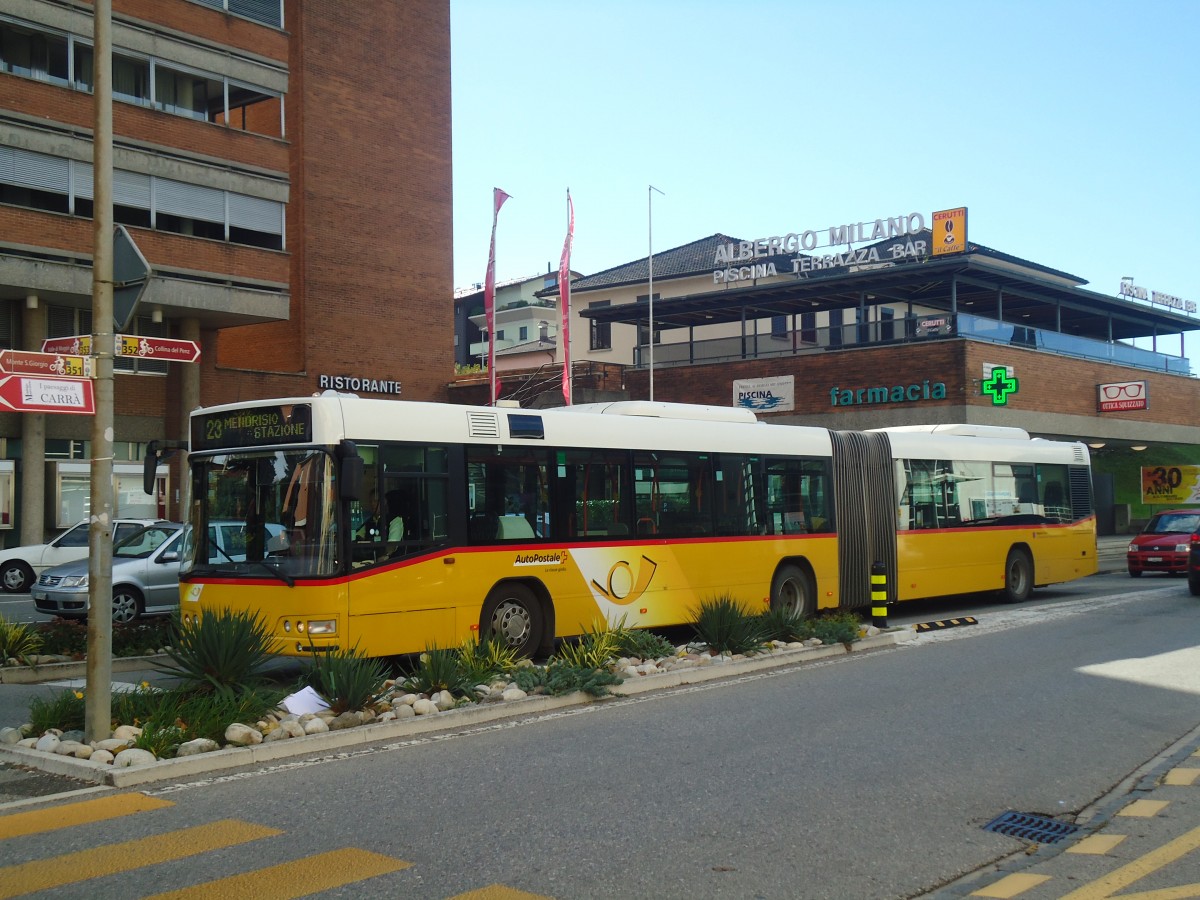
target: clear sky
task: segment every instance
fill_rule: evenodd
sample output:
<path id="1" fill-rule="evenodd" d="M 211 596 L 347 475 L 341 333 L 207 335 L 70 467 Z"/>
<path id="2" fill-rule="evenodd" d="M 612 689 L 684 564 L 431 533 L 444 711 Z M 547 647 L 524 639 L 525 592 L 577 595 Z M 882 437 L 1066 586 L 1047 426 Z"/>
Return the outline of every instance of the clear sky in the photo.
<path id="1" fill-rule="evenodd" d="M 784 0 L 735 3 L 698 0 L 451 0 L 453 101 L 455 287 L 484 281 L 495 186 L 510 194 L 497 229 L 497 280 L 504 281 L 556 269 L 566 231 L 566 190 L 572 191 L 576 221 L 572 269 L 588 274 L 677 246 L 718 232 L 750 239 L 916 212 L 968 206 L 969 240 L 1079 276 L 1091 290 L 1115 295 L 1124 275 L 1138 285 L 1200 303 L 1200 0 L 1015 0 L 935 4 L 882 0 L 830 3 Z M 1200 370 L 1200 330 L 1189 337 L 1185 352 Z M 1160 351 L 1179 353 L 1178 339 L 1160 340 Z M 662 190 L 648 204 L 648 184 Z"/>

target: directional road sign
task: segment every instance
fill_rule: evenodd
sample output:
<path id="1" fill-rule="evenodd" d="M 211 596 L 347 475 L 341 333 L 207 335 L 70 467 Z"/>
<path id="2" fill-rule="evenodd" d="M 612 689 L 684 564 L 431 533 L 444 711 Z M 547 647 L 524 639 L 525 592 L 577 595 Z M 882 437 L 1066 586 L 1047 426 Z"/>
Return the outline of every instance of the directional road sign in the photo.
<path id="1" fill-rule="evenodd" d="M 92 379 L 81 378 L 56 378 L 15 375 L 0 376 L 0 408 L 23 412 L 58 413 L 95 415 L 95 405 Z"/>
<path id="2" fill-rule="evenodd" d="M 133 319 L 136 308 L 149 283 L 152 272 L 149 264 L 124 226 L 115 225 L 113 240 L 113 308 L 115 329 L 119 332 L 128 328 Z"/>
<path id="3" fill-rule="evenodd" d="M 80 377 L 87 378 L 93 375 L 93 360 L 90 356 L 67 355 L 56 353 L 40 353 L 5 349 L 0 351 L 0 373 L 51 376 Z"/>
<path id="4" fill-rule="evenodd" d="M 187 363 L 198 363 L 200 356 L 200 346 L 192 340 L 145 336 L 117 334 L 115 338 L 114 356 L 164 360 Z M 47 339 L 43 343 L 43 353 L 72 353 L 88 355 L 91 351 L 91 335 Z"/>
<path id="5" fill-rule="evenodd" d="M 190 363 L 198 363 L 200 356 L 200 349 L 197 343 L 191 340 L 131 335 L 118 335 L 116 355 Z"/>

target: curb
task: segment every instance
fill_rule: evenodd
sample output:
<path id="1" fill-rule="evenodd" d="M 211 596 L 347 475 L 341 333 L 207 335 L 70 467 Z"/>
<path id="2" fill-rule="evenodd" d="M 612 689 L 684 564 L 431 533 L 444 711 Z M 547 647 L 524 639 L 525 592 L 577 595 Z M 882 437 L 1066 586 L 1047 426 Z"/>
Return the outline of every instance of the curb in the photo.
<path id="1" fill-rule="evenodd" d="M 86 675 L 86 662 L 50 663 L 33 666 L 0 667 L 0 684 L 31 684 L 82 677 Z M 152 667 L 155 661 L 168 659 L 164 653 L 147 656 L 114 658 L 111 662 L 111 671 L 115 673 L 142 670 Z"/>
<path id="2" fill-rule="evenodd" d="M 476 704 L 427 717 L 386 722 L 244 747 L 224 749 L 179 759 L 163 760 L 143 766 L 115 769 L 108 763 L 99 763 L 12 746 L 0 746 L 0 761 L 99 785 L 123 788 L 305 755 L 429 733 L 457 729 L 519 716 L 532 715 L 606 700 L 578 692 L 558 697 L 539 695 L 500 704 Z M 859 653 L 917 640 L 917 633 L 912 628 L 899 628 L 861 639 L 850 646 L 832 645 L 803 650 L 783 651 L 703 668 L 693 668 L 631 679 L 615 689 L 609 696 L 616 698 L 736 676 L 790 665 L 799 667 L 816 660 Z"/>

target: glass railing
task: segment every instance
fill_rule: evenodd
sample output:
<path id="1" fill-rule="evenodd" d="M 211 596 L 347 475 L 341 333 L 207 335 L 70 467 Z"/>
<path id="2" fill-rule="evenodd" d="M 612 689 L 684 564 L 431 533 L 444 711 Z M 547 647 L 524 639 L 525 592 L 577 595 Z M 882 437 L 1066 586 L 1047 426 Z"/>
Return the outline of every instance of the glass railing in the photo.
<path id="1" fill-rule="evenodd" d="M 797 355 L 881 344 L 914 343 L 953 337 L 961 337 L 1046 351 L 1060 355 L 1114 363 L 1142 369 L 1190 375 L 1192 370 L 1188 359 L 1116 342 L 1112 343 L 965 314 L 936 313 L 871 323 L 791 330 L 767 330 L 757 333 L 692 341 L 655 343 L 653 354 L 654 367 L 663 367 Z M 648 348 L 644 344 L 633 350 L 633 365 L 640 368 L 648 367 L 650 360 Z"/>

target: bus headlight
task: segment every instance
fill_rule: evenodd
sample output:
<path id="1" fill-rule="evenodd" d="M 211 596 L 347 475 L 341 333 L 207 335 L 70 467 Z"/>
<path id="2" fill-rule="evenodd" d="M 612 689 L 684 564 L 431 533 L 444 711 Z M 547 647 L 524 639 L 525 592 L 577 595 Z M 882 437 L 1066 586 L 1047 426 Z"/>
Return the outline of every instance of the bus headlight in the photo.
<path id="1" fill-rule="evenodd" d="M 337 633 L 336 620 L 312 620 L 307 623 L 307 630 L 310 635 L 331 635 Z"/>

